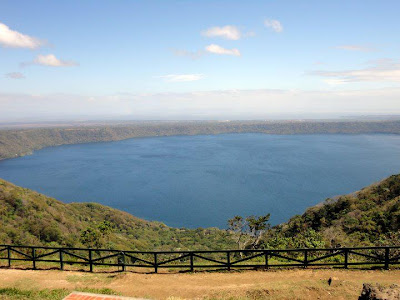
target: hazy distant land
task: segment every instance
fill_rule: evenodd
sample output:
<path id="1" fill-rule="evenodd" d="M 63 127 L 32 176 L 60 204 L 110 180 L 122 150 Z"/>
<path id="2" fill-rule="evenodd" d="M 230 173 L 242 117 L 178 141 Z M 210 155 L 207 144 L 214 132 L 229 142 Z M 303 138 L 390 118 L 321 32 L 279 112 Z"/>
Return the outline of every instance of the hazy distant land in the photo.
<path id="1" fill-rule="evenodd" d="M 59 145 L 122 140 L 131 138 L 140 137 L 185 135 L 204 135 L 230 133 L 254 133 L 277 134 L 356 134 L 375 133 L 400 134 L 400 121 L 362 121 L 358 120 L 352 121 L 304 121 L 299 120 L 295 121 L 162 121 L 125 122 L 113 123 L 94 123 L 71 125 L 55 125 L 48 127 L 25 128 L 0 130 L 0 159 L 12 158 L 29 154 L 33 151 L 46 147 Z"/>

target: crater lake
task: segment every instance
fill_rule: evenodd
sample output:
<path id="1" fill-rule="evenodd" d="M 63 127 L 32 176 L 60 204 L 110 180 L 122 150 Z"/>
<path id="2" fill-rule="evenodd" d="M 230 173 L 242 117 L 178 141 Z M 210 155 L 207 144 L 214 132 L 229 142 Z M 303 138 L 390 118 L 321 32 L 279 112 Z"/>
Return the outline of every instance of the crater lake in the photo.
<path id="1" fill-rule="evenodd" d="M 150 220 L 156 220 L 175 227 L 215 227 L 225 228 L 228 219 L 236 215 L 244 216 L 270 213 L 273 225 L 282 222 L 329 197 L 352 192 L 400 171 L 400 136 L 385 134 L 345 135 L 338 134 L 326 135 L 272 135 L 247 133 L 237 134 L 136 138 L 122 141 L 69 145 L 45 148 L 27 156 L 0 161 L 0 177 L 15 184 L 32 189 L 65 202 L 96 202 L 126 211 L 138 217 Z"/>

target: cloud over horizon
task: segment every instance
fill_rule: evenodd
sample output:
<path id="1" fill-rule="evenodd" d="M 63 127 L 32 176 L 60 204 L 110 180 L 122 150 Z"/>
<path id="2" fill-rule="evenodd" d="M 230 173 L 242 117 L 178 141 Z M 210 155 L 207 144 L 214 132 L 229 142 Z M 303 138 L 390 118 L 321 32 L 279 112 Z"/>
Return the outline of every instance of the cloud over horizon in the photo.
<path id="1" fill-rule="evenodd" d="M 215 44 L 212 44 L 207 46 L 206 45 L 205 49 L 207 52 L 220 55 L 226 55 L 241 56 L 241 54 L 239 50 L 235 48 L 231 49 L 227 49 Z"/>
<path id="2" fill-rule="evenodd" d="M 16 121 L 39 120 L 91 119 L 96 120 L 103 118 L 119 118 L 135 120 L 156 119 L 160 120 L 217 119 L 223 120 L 232 119 L 307 118 L 320 118 L 361 115 L 394 114 L 400 114 L 400 109 L 398 102 L 400 95 L 400 88 L 383 88 L 364 90 L 310 90 L 275 90 L 269 89 L 247 90 L 222 90 L 179 93 L 162 93 L 134 94 L 128 93 L 99 96 L 63 94 L 45 94 L 37 95 L 10 93 L 0 93 L 0 119 L 4 122 Z"/>
<path id="3" fill-rule="evenodd" d="M 163 78 L 165 81 L 170 82 L 181 82 L 196 81 L 201 79 L 205 76 L 202 74 L 169 74 L 167 75 L 159 76 L 159 78 Z"/>
<path id="4" fill-rule="evenodd" d="M 370 61 L 371 66 L 363 69 L 346 70 L 338 71 L 328 71 L 320 70 L 311 72 L 310 74 L 322 77 L 329 78 L 327 82 L 336 83 L 336 84 L 356 82 L 400 82 L 400 61 L 386 59 Z"/>
<path id="5" fill-rule="evenodd" d="M 0 23 L 0 44 L 4 47 L 17 48 L 21 48 L 36 49 L 44 45 L 45 42 L 37 38 L 12 30 L 6 25 L 4 23 Z"/>

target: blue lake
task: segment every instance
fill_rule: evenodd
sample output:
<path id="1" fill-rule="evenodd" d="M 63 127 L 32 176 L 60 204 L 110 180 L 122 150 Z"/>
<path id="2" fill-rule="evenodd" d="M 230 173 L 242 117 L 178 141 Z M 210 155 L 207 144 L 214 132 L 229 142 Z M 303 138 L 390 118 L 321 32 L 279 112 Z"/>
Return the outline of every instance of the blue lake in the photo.
<path id="1" fill-rule="evenodd" d="M 270 213 L 273 224 L 286 221 L 293 215 L 302 213 L 305 209 L 333 196 L 352 192 L 392 174 L 400 173 L 400 135 L 275 135 L 253 134 L 226 134 L 221 135 L 139 138 L 122 141 L 61 146 L 47 148 L 36 152 L 32 155 L 14 159 L 0 161 L 0 177 L 21 186 L 32 189 L 66 202 L 97 202 L 119 209 L 148 220 L 158 220 L 171 226 L 184 227 L 202 227 L 217 226 L 225 229 L 227 220 L 235 215 L 249 216 Z"/>

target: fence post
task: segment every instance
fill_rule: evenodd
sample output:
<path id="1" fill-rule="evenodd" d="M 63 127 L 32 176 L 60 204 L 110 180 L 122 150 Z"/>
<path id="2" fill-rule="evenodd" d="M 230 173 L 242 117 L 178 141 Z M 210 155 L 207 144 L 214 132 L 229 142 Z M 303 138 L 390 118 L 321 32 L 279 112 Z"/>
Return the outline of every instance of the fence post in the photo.
<path id="1" fill-rule="evenodd" d="M 158 273 L 158 267 L 157 256 L 157 252 L 154 252 L 154 269 L 155 273 Z"/>
<path id="2" fill-rule="evenodd" d="M 60 247 L 59 252 L 60 266 L 60 270 L 64 270 L 63 254 L 63 251 Z"/>
<path id="3" fill-rule="evenodd" d="M 33 269 L 36 269 L 36 260 L 35 255 L 36 257 L 36 252 L 34 247 L 31 248 L 32 254 L 32 263 Z"/>
<path id="4" fill-rule="evenodd" d="M 343 249 L 344 253 L 344 268 L 347 269 L 349 268 L 349 249 L 347 248 L 345 248 Z"/>
<path id="5" fill-rule="evenodd" d="M 269 262 L 268 253 L 268 249 L 267 252 L 266 250 L 264 254 L 265 258 L 265 268 L 268 269 L 269 269 Z"/>
<path id="6" fill-rule="evenodd" d="M 8 267 L 11 267 L 11 247 L 9 244 L 7 247 L 8 264 Z"/>
<path id="7" fill-rule="evenodd" d="M 344 268 L 347 269 L 348 269 L 348 255 L 349 253 L 348 248 L 344 248 L 344 260 L 345 258 L 344 264 Z"/>
<path id="8" fill-rule="evenodd" d="M 125 253 L 123 252 L 121 252 L 122 256 L 121 260 L 122 258 L 122 270 L 124 273 L 126 268 L 125 265 L 125 258 L 126 260 Z"/>
<path id="9" fill-rule="evenodd" d="M 304 268 L 306 268 L 308 264 L 308 251 L 306 248 L 304 251 Z"/>
<path id="10" fill-rule="evenodd" d="M 92 251 L 91 249 L 87 250 L 89 251 L 89 260 L 90 272 L 93 272 L 93 266 L 92 255 Z"/>
<path id="11" fill-rule="evenodd" d="M 390 248 L 389 247 L 385 247 L 385 269 L 388 270 L 389 268 L 389 252 Z"/>
<path id="12" fill-rule="evenodd" d="M 194 270 L 194 257 L 193 252 L 191 252 L 189 253 L 190 265 L 190 272 L 193 272 Z"/>
<path id="13" fill-rule="evenodd" d="M 230 271 L 231 269 L 230 253 L 230 251 L 227 251 L 226 253 L 227 257 L 227 270 Z"/>

